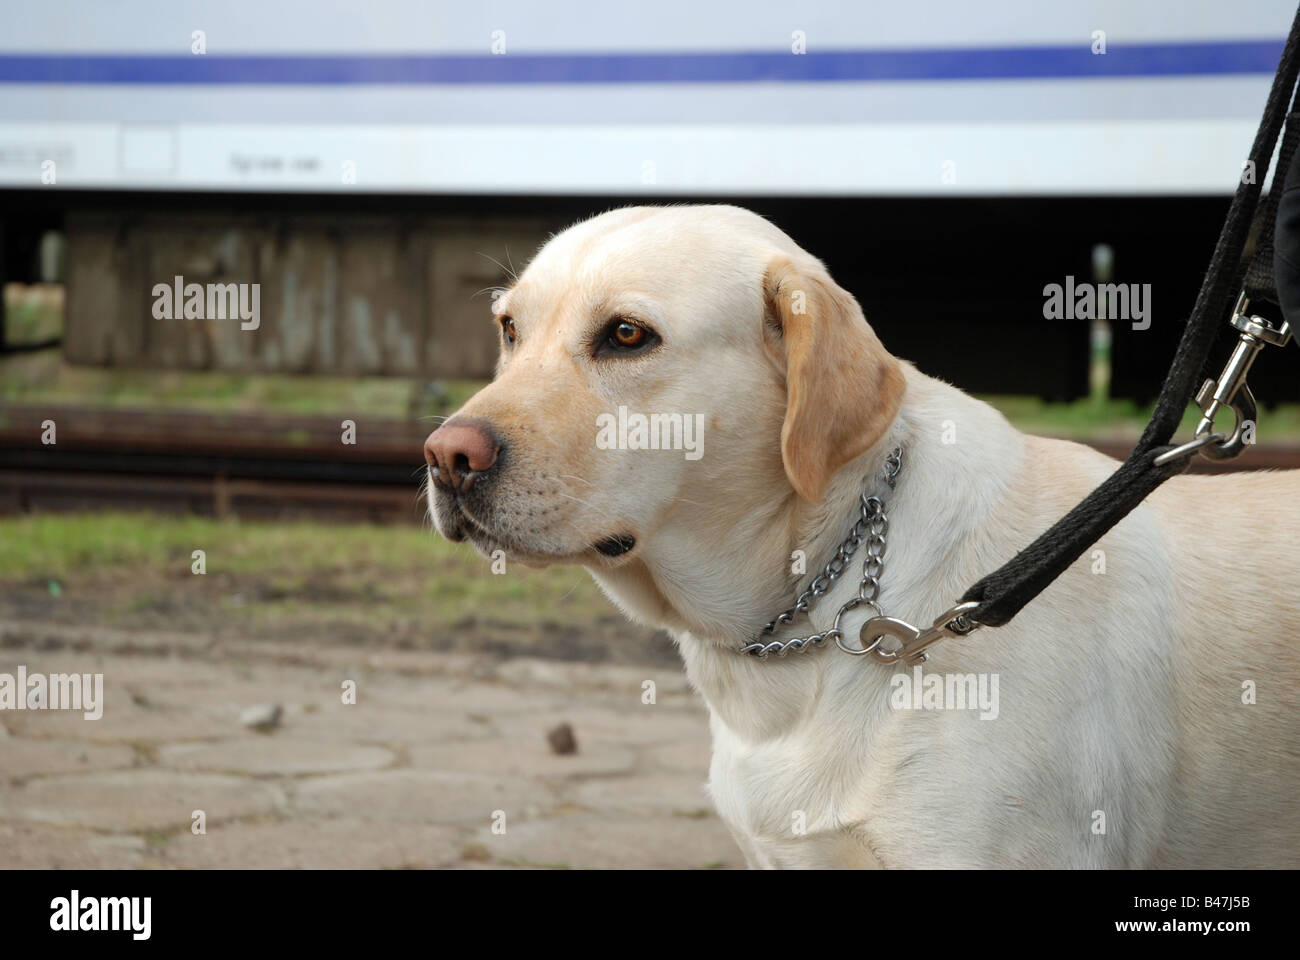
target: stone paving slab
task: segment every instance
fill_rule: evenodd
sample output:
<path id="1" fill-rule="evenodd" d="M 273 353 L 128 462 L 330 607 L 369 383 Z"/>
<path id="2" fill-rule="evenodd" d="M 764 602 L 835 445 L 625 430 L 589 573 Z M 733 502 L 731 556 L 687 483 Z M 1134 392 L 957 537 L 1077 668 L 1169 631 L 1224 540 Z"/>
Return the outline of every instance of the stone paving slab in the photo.
<path id="1" fill-rule="evenodd" d="M 10 733 L 20 737 L 69 739 L 81 742 L 115 743 L 158 742 L 215 739 L 231 732 L 232 727 L 215 719 L 200 709 L 150 709 L 136 706 L 124 693 L 105 690 L 104 714 L 99 720 L 86 720 L 79 712 L 42 710 L 4 711 L 3 716 Z M 229 719 L 237 729 L 237 714 Z"/>
<path id="2" fill-rule="evenodd" d="M 573 792 L 573 801 L 592 811 L 638 814 L 671 814 L 693 816 L 707 816 L 712 806 L 705 793 L 703 777 L 674 774 L 657 774 L 592 781 L 582 785 Z"/>
<path id="3" fill-rule="evenodd" d="M 408 686 L 386 687 L 382 694 L 384 704 L 445 712 L 467 712 L 500 716 L 537 710 L 542 707 L 562 707 L 567 699 L 551 690 L 538 689 L 526 699 L 520 697 L 517 688 L 503 683 L 461 682 L 434 680 Z M 358 692 L 358 703 L 366 694 L 363 680 Z"/>
<path id="4" fill-rule="evenodd" d="M 623 708 L 589 707 L 579 702 L 562 709 L 546 710 L 537 715 L 507 715 L 495 718 L 496 727 L 510 738 L 526 738 L 534 734 L 538 721 L 549 727 L 562 722 L 570 723 L 580 744 L 632 744 L 640 746 L 650 746 L 686 740 L 708 739 L 707 720 L 701 708 L 693 703 L 685 708 L 659 703 L 645 706 L 634 696 L 630 696 Z"/>
<path id="5" fill-rule="evenodd" d="M 539 741 L 492 740 L 463 742 L 422 744 L 409 750 L 413 766 L 444 770 L 462 770 L 480 774 L 551 778 L 567 778 L 589 776 L 607 776 L 632 773 L 637 763 L 636 751 L 626 746 L 598 744 L 568 755 L 555 755 Z"/>
<path id="6" fill-rule="evenodd" d="M 283 731 L 304 739 L 317 739 L 336 743 L 339 739 L 392 746 L 494 738 L 497 734 L 492 713 L 448 712 L 431 708 L 389 707 L 381 704 L 359 703 L 353 706 L 327 703 L 309 712 L 286 712 Z"/>
<path id="7" fill-rule="evenodd" d="M 351 815 L 370 821 L 442 823 L 489 823 L 497 810 L 504 810 L 508 816 L 537 816 L 554 804 L 554 792 L 541 782 L 498 775 L 481 775 L 457 772 L 403 769 L 345 776 L 320 777 L 303 782 L 295 792 L 295 807 L 305 813 L 329 816 Z"/>
<path id="8" fill-rule="evenodd" d="M 69 828 L 40 824 L 0 821 L 0 869 L 136 869 L 144 864 L 148 842 L 144 837 L 128 833 L 104 834 L 78 827 Z"/>
<path id="9" fill-rule="evenodd" d="M 462 849 L 461 831 L 453 827 L 371 822 L 349 819 L 286 819 L 269 822 L 232 824 L 209 829 L 205 835 L 179 834 L 158 851 L 150 866 L 213 869 L 386 869 L 435 868 L 457 862 Z"/>
<path id="10" fill-rule="evenodd" d="M 654 766 L 676 772 L 697 774 L 702 778 L 707 776 L 711 759 L 711 753 L 708 742 L 697 738 L 651 747 L 648 751 L 648 757 Z"/>
<path id="11" fill-rule="evenodd" d="M 104 673 L 104 716 L 94 721 L 70 711 L 0 710 L 0 868 L 445 868 L 474 869 L 739 867 L 744 861 L 704 794 L 709 755 L 707 713 L 680 675 L 659 667 L 496 659 L 456 653 L 317 647 L 301 643 L 237 642 L 161 634 L 144 637 L 80 628 L 0 624 L 0 671 Z M 239 722 L 243 711 L 266 703 L 281 706 L 280 722 L 268 732 L 253 732 Z M 560 723 L 571 724 L 578 752 L 559 756 L 549 747 L 547 732 Z M 343 703 L 340 684 L 356 681 L 356 703 Z M 191 833 L 191 814 L 205 811 L 206 833 Z M 642 703 L 644 681 L 655 682 L 656 703 Z"/>
<path id="12" fill-rule="evenodd" d="M 334 773 L 378 769 L 391 765 L 395 760 L 394 753 L 381 747 L 336 743 L 252 734 L 244 738 L 213 743 L 169 745 L 158 750 L 159 764 L 175 770 L 232 773 L 260 776 L 276 775 L 289 776 L 318 773 Z"/>
<path id="13" fill-rule="evenodd" d="M 716 819 L 658 816 L 624 819 L 592 814 L 577 814 L 510 826 L 504 835 L 494 835 L 488 829 L 481 832 L 479 842 L 496 861 L 515 866 L 596 869 L 640 869 L 737 867 L 743 863 L 734 843 Z"/>
<path id="14" fill-rule="evenodd" d="M 120 744 L 102 744 L 69 740 L 51 740 L 21 739 L 16 737 L 8 739 L 0 738 L 0 770 L 6 778 L 21 779 L 40 775 L 81 772 L 129 767 L 136 765 L 137 753 L 131 746 Z"/>
<path id="15" fill-rule="evenodd" d="M 202 810 L 210 822 L 270 812 L 284 807 L 284 792 L 277 786 L 244 778 L 203 774 L 183 774 L 151 769 L 39 778 L 0 794 L 0 821 L 21 820 L 121 831 L 166 830 L 189 825 L 194 811 Z"/>

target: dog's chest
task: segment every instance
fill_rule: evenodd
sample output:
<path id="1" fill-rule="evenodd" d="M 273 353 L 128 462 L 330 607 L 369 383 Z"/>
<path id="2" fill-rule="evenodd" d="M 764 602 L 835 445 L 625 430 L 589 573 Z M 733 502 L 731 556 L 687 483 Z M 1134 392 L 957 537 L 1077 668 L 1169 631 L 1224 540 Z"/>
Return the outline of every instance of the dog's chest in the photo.
<path id="1" fill-rule="evenodd" d="M 857 777 L 847 777 L 840 757 L 798 737 L 758 746 L 743 744 L 716 721 L 709 788 L 720 817 L 730 828 L 750 867 L 774 869 L 809 868 L 880 868 L 862 822 L 864 812 L 862 790 L 844 788 Z"/>

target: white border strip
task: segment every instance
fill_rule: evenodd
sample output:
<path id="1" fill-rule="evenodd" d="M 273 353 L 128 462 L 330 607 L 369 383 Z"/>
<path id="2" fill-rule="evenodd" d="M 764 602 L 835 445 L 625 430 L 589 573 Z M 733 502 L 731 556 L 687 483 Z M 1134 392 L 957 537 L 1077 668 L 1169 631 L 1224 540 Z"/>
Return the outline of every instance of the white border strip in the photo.
<path id="1" fill-rule="evenodd" d="M 485 194 L 769 195 L 832 196 L 1227 194 L 1234 189 L 1256 128 L 1255 120 L 1224 119 L 1013 124 L 961 124 L 674 126 L 349 126 L 181 125 L 141 128 L 94 124 L 0 124 L 0 184 L 5 187 Z M 171 142 L 173 154 L 150 170 L 125 143 Z M 43 163 L 55 159 L 55 184 L 42 184 Z"/>

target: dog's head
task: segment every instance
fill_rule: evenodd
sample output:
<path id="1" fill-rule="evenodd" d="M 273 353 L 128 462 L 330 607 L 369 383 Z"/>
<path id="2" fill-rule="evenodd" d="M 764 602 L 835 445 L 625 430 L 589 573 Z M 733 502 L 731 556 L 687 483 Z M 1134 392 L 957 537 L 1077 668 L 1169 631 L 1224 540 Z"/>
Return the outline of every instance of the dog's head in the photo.
<path id="1" fill-rule="evenodd" d="M 664 532 L 675 527 L 718 538 L 792 500 L 820 501 L 834 472 L 867 451 L 894 419 L 903 393 L 903 372 L 869 328 L 855 300 L 832 280 L 823 265 L 763 218 L 729 206 L 674 206 L 619 209 L 578 224 L 547 242 L 515 285 L 493 302 L 502 347 L 495 379 L 426 440 L 431 512 L 442 535 L 529 563 L 576 562 L 607 571 L 651 550 L 673 551 Z"/>

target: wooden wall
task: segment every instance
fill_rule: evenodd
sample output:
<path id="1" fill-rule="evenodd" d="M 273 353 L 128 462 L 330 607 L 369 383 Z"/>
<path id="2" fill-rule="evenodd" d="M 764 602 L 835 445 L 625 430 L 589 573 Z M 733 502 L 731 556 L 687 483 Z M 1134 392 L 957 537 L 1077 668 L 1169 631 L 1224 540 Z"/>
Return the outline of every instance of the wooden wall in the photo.
<path id="1" fill-rule="evenodd" d="M 65 357 L 77 364 L 178 369 L 478 378 L 490 377 L 497 352 L 497 333 L 490 319 L 491 288 L 510 282 L 506 265 L 522 270 L 554 225 L 519 219 L 393 218 L 219 215 L 193 216 L 101 212 L 69 214 L 66 226 L 68 249 Z M 260 327 L 243 331 L 238 319 L 155 319 L 153 286 L 171 284 L 177 274 L 187 283 L 260 283 Z"/>

